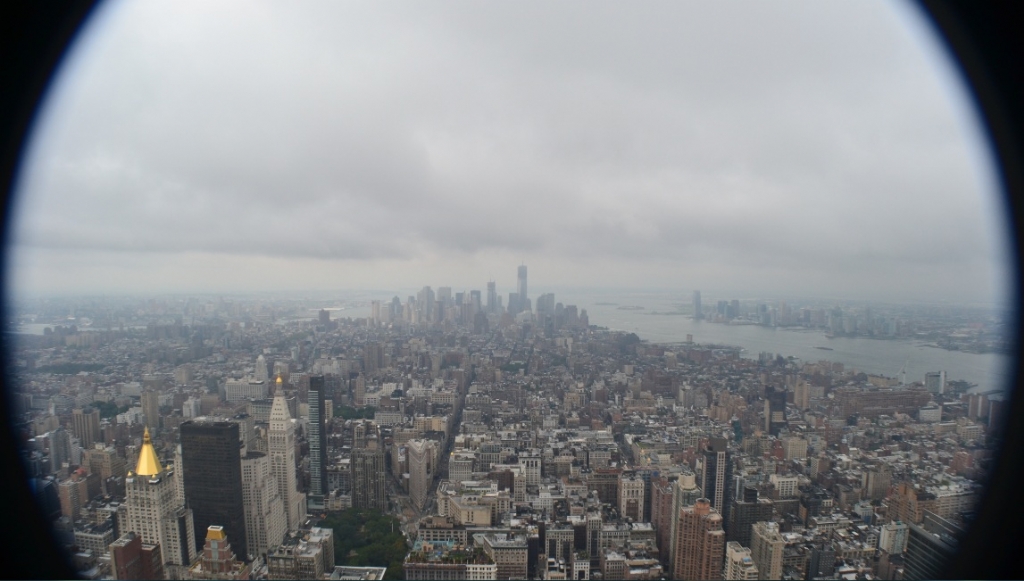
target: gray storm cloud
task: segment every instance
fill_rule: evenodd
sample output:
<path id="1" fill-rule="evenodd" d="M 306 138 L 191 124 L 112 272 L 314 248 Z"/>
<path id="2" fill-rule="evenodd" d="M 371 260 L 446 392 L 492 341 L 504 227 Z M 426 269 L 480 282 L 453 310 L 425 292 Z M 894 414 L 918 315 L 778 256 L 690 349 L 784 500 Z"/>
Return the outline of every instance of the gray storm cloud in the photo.
<path id="1" fill-rule="evenodd" d="M 964 90 L 911 5 L 860 2 L 775 4 L 617 3 L 278 3 L 113 2 L 103 5 L 54 85 L 26 164 L 11 252 L 33 290 L 67 279 L 68 263 L 89 263 L 89 253 L 148 255 L 151 268 L 171 272 L 166 258 L 177 254 L 235 256 L 251 265 L 261 257 L 344 262 L 352 280 L 373 283 L 375 261 L 412 265 L 513 256 L 546 264 L 551 280 L 581 282 L 580 265 L 625 264 L 640 277 L 678 285 L 665 266 L 687 261 L 686 285 L 704 273 L 712 284 L 744 286 L 774 267 L 798 288 L 802 276 L 831 292 L 890 280 L 900 293 L 980 299 L 1005 280 L 1005 233 L 983 143 Z M 483 278 L 450 266 L 447 275 Z"/>

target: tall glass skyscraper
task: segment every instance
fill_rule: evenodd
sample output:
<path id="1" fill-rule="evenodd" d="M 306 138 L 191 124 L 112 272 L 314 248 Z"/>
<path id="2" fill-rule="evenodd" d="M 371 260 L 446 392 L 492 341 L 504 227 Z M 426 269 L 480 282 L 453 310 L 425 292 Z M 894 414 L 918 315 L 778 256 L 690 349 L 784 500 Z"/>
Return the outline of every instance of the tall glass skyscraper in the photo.
<path id="1" fill-rule="evenodd" d="M 238 423 L 214 418 L 203 417 L 180 424 L 184 494 L 194 519 L 194 541 L 197 551 L 204 545 L 206 532 L 211 525 L 221 526 L 232 541 L 232 545 L 240 559 L 248 560 L 248 554 L 243 497 L 240 430 Z"/>
<path id="2" fill-rule="evenodd" d="M 497 312 L 497 300 L 496 283 L 490 280 L 487 284 L 487 313 L 493 313 Z"/>
<path id="3" fill-rule="evenodd" d="M 309 419 L 310 480 L 310 490 L 307 502 L 313 506 L 321 506 L 327 493 L 326 460 L 327 447 L 326 442 L 326 432 L 324 424 L 326 415 L 325 404 L 325 378 L 321 375 L 310 377 L 308 395 Z"/>

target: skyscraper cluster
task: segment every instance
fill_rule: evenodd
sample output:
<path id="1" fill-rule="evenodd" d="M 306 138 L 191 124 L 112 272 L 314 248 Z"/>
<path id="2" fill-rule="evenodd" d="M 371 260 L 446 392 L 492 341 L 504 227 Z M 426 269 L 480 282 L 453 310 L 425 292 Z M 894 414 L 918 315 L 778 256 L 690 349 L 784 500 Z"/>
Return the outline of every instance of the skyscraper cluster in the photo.
<path id="1" fill-rule="evenodd" d="M 586 310 L 556 302 L 553 293 L 529 293 L 524 265 L 506 306 L 492 280 L 483 291 L 424 286 L 406 300 L 375 301 L 368 315 L 354 312 L 362 299 L 326 305 L 319 299 L 208 308 L 212 318 L 144 341 L 128 336 L 118 360 L 128 361 L 137 377 L 100 382 L 88 375 L 36 379 L 45 387 L 20 400 L 31 433 L 26 460 L 63 544 L 76 547 L 87 576 L 241 579 L 354 576 L 346 570 L 331 571 L 335 539 L 322 515 L 350 509 L 400 514 L 394 533 L 410 535 L 403 573 L 410 579 L 465 578 L 633 578 L 902 578 L 931 574 L 954 549 L 976 499 L 994 419 L 1004 410 L 998 394 L 964 393 L 962 384 L 934 372 L 913 383 L 863 373 L 826 360 L 811 363 L 767 353 L 752 359 L 734 347 L 688 341 L 655 345 L 628 333 L 590 325 Z M 49 350 L 28 351 L 50 365 Z"/>

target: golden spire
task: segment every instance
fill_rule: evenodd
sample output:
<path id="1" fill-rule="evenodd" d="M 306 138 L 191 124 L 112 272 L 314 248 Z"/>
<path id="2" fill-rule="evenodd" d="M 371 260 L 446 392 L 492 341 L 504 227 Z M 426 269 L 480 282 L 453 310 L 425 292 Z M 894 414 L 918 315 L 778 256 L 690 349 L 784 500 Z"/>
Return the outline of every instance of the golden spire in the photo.
<path id="1" fill-rule="evenodd" d="M 283 382 L 283 380 L 280 374 L 278 374 L 276 380 L 276 384 L 281 385 Z"/>
<path id="2" fill-rule="evenodd" d="M 142 446 L 139 455 L 137 466 L 135 471 L 138 476 L 153 476 L 160 473 L 162 469 L 153 446 L 147 426 L 144 431 L 144 436 Z"/>

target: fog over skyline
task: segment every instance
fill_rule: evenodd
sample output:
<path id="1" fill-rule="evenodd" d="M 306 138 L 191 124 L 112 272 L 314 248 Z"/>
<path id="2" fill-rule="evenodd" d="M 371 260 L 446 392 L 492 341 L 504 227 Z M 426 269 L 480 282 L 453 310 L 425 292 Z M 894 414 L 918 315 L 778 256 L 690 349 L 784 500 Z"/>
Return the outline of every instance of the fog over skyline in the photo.
<path id="1" fill-rule="evenodd" d="M 60 294 L 226 292 L 436 286 L 481 289 L 492 278 L 503 295 L 515 289 L 515 265 L 529 264 L 532 297 L 555 286 L 720 290 L 736 294 L 997 303 L 1008 301 L 1011 264 L 997 179 L 968 95 L 927 23 L 910 3 L 855 2 L 766 4 L 624 3 L 227 3 L 114 1 L 100 6 L 54 83 L 24 165 L 9 236 L 8 288 L 18 297 Z"/>

